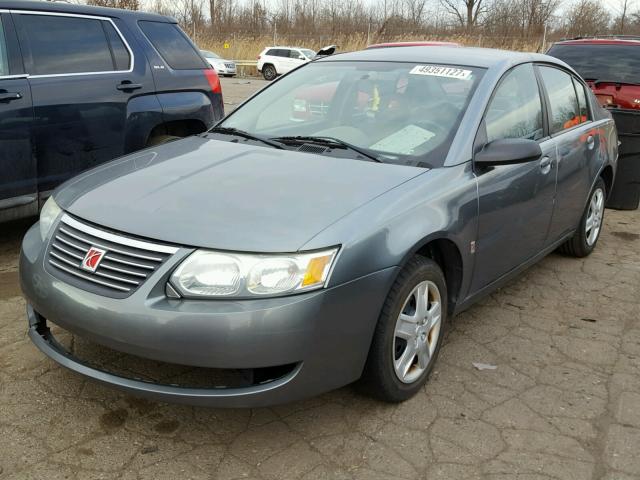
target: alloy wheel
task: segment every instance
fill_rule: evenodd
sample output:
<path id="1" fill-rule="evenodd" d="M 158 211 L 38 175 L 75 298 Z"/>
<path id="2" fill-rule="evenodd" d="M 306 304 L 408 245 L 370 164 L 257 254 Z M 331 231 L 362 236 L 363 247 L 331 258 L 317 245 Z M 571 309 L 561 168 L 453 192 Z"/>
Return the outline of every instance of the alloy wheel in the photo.
<path id="1" fill-rule="evenodd" d="M 603 218 L 604 208 L 604 193 L 602 189 L 598 188 L 594 192 L 591 198 L 585 226 L 585 235 L 587 243 L 589 247 L 593 246 L 597 240 L 600 232 Z"/>
<path id="2" fill-rule="evenodd" d="M 418 380 L 429 365 L 433 357 L 439 339 L 442 321 L 441 294 L 436 284 L 430 281 L 423 281 L 414 288 L 405 301 L 403 307 L 397 320 L 394 332 L 393 349 L 394 370 L 399 380 L 404 383 L 409 384 Z"/>

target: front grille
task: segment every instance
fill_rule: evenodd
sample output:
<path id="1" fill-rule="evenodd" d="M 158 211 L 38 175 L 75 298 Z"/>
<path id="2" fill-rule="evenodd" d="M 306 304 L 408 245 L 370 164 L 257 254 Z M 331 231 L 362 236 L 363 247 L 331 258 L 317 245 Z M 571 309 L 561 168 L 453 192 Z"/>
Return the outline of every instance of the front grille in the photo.
<path id="1" fill-rule="evenodd" d="M 114 298 L 125 298 L 135 292 L 177 249 L 171 246 L 155 244 L 123 236 L 87 225 L 65 214 L 56 228 L 49 245 L 47 256 L 47 271 L 67 283 L 87 291 Z M 99 249 L 105 253 L 94 272 L 83 268 L 83 263 L 90 249 Z"/>

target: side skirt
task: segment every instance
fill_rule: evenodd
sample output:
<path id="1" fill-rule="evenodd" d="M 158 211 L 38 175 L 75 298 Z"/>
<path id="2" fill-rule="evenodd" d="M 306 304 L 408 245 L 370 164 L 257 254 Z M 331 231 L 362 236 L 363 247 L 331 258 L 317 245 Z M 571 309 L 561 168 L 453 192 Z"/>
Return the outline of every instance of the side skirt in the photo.
<path id="1" fill-rule="evenodd" d="M 464 301 L 456 305 L 453 315 L 457 315 L 470 307 L 496 290 L 502 287 L 523 272 L 544 258 L 573 236 L 574 230 L 563 236 L 557 241 L 545 249 L 522 264 L 508 272 L 493 282 L 467 297 Z"/>

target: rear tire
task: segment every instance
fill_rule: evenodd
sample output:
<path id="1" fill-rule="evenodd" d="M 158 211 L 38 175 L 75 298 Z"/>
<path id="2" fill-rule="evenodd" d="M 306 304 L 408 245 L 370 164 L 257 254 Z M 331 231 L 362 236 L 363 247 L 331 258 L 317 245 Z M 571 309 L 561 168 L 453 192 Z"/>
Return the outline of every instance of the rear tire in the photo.
<path id="1" fill-rule="evenodd" d="M 606 186 L 602 178 L 599 177 L 590 195 L 578 228 L 572 237 L 557 249 L 562 253 L 579 258 L 585 257 L 592 253 L 598 241 L 602 228 L 604 217 L 606 197 Z"/>
<path id="2" fill-rule="evenodd" d="M 262 73 L 265 80 L 270 81 L 274 80 L 277 76 L 277 72 L 274 66 L 270 64 L 267 64 L 263 66 Z"/>
<path id="3" fill-rule="evenodd" d="M 370 395 L 387 402 L 400 402 L 408 399 L 414 395 L 423 387 L 436 361 L 442 342 L 447 316 L 448 297 L 445 278 L 438 264 L 431 259 L 420 256 L 414 256 L 399 274 L 387 297 L 377 324 L 362 378 L 359 386 Z"/>

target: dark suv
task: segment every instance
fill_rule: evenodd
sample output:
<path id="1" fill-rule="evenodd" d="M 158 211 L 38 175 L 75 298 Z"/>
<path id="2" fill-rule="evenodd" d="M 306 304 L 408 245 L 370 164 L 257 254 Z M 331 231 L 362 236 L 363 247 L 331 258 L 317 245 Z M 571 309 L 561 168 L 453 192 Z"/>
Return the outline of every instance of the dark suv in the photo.
<path id="1" fill-rule="evenodd" d="M 58 184 L 86 169 L 124 154 L 171 139 L 205 131 L 224 115 L 221 87 L 217 76 L 173 19 L 158 15 L 106 8 L 89 7 L 53 2 L 0 0 L 0 221 L 36 214 L 41 203 Z"/>

